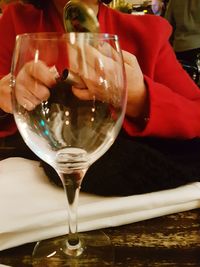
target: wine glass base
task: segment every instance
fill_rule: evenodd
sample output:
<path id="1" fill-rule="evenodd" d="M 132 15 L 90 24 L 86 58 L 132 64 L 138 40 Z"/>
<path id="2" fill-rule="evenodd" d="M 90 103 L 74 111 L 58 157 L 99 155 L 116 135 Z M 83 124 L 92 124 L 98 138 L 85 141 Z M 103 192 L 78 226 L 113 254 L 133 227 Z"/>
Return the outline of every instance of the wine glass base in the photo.
<path id="1" fill-rule="evenodd" d="M 82 245 L 80 255 L 76 256 L 71 256 L 66 253 L 66 248 L 67 236 L 63 236 L 50 239 L 38 242 L 35 247 L 33 251 L 32 260 L 32 266 L 37 267 L 59 266 L 68 267 L 88 267 L 90 266 L 95 267 L 114 266 L 114 250 L 110 240 L 108 236 L 101 231 L 90 231 L 92 232 L 79 233 L 79 237 Z"/>

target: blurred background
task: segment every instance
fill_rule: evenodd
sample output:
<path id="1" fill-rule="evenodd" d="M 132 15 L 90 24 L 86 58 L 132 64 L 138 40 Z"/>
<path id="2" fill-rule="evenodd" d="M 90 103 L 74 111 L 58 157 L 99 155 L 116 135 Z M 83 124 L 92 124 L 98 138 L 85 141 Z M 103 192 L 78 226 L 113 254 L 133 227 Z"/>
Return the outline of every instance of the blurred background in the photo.
<path id="1" fill-rule="evenodd" d="M 137 14 L 139 15 L 150 14 L 160 15 L 163 16 L 165 11 L 167 1 L 159 0 L 113 0 L 111 4 L 110 5 L 112 8 L 120 10 L 121 12 Z M 0 12 L 2 12 L 5 5 L 11 2 L 20 2 L 20 1 L 21 0 L 0 0 Z M 24 2 L 25 1 L 21 1 L 22 2 Z"/>

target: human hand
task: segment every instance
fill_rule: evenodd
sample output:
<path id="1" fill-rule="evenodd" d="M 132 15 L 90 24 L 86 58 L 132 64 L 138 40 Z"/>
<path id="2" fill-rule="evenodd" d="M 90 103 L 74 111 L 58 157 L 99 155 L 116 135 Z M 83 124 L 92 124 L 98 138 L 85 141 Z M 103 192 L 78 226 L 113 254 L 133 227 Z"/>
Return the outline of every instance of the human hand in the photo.
<path id="1" fill-rule="evenodd" d="M 117 94 L 120 90 L 117 89 L 123 84 L 119 84 L 121 80 L 116 78 L 120 75 L 120 67 L 117 58 L 119 55 L 113 49 L 112 53 L 112 57 L 107 52 L 107 47 L 103 46 L 97 49 L 98 48 L 93 47 L 89 45 L 84 45 L 84 53 L 81 54 L 81 50 L 73 47 L 69 47 L 70 63 L 70 72 L 82 80 L 83 82 L 80 87 L 78 86 L 73 86 L 72 89 L 74 95 L 83 100 L 88 100 L 97 99 L 110 103 L 113 98 L 113 94 Z M 16 80 L 16 95 L 18 102 L 28 110 L 32 110 L 37 105 L 48 98 L 50 94 L 49 90 L 55 83 L 58 76 L 56 69 L 50 68 L 40 61 L 36 62 L 30 62 L 25 64 L 18 74 Z M 126 114 L 134 119 L 144 114 L 148 106 L 148 100 L 147 93 L 142 72 L 135 56 L 125 51 L 123 51 L 127 85 L 128 96 Z M 88 66 L 86 69 L 80 61 L 80 56 L 87 55 L 87 62 Z M 35 83 L 35 79 L 39 81 L 39 83 Z M 111 103 L 116 105 L 118 103 Z"/>
<path id="2" fill-rule="evenodd" d="M 84 70 L 80 71 L 80 64 L 74 65 L 73 70 L 74 72 L 79 74 L 86 85 L 86 88 L 81 88 L 74 87 L 73 90 L 74 93 L 78 98 L 87 100 L 92 98 L 95 95 L 96 98 L 105 100 L 109 101 L 109 96 L 105 96 L 105 90 L 102 90 L 102 85 L 98 77 L 104 76 L 104 80 L 108 82 L 107 86 L 111 95 L 117 91 L 116 88 L 122 85 L 115 83 L 119 79 L 115 78 L 120 74 L 119 61 L 117 61 L 118 54 L 113 49 L 112 53 L 108 53 L 107 46 L 103 46 L 97 49 L 89 46 L 85 47 L 88 61 L 91 67 L 89 72 L 85 74 Z M 137 60 L 135 56 L 125 51 L 122 51 L 124 61 L 126 77 L 126 83 L 128 95 L 127 102 L 126 114 L 133 118 L 137 118 L 141 117 L 145 114 L 148 109 L 148 103 L 147 90 L 144 81 L 144 77 Z M 80 62 L 74 59 L 79 55 L 74 51 L 70 54 L 74 57 L 71 61 L 76 62 Z M 109 56 L 112 54 L 112 57 Z"/>
<path id="3" fill-rule="evenodd" d="M 15 90 L 16 98 L 19 104 L 20 104 L 29 111 L 34 109 L 37 105 L 49 98 L 50 93 L 49 90 L 56 82 L 56 78 L 58 74 L 57 75 L 56 69 L 52 68 L 50 68 L 41 61 L 33 62 L 35 61 L 31 61 L 27 63 L 26 63 L 20 71 L 16 77 L 15 86 Z"/>
<path id="4" fill-rule="evenodd" d="M 149 104 L 148 99 L 148 94 L 144 80 L 143 74 L 139 65 L 136 57 L 132 54 L 128 52 L 124 51 L 122 51 L 124 60 L 126 76 L 127 88 L 128 95 L 127 99 L 127 103 L 126 114 L 131 117 L 134 118 L 141 118 L 146 116 L 147 114 Z"/>
<path id="5" fill-rule="evenodd" d="M 70 57 L 70 71 L 81 78 L 85 86 L 73 86 L 72 90 L 74 94 L 80 99 L 85 100 L 91 100 L 96 99 L 116 106 L 121 99 L 120 95 L 124 93 L 124 74 L 123 69 L 121 64 L 122 60 L 121 55 L 116 51 L 108 43 L 104 43 L 100 45 L 94 44 L 93 45 L 84 43 L 84 45 L 78 49 L 75 47 L 69 47 L 70 51 L 69 53 Z"/>

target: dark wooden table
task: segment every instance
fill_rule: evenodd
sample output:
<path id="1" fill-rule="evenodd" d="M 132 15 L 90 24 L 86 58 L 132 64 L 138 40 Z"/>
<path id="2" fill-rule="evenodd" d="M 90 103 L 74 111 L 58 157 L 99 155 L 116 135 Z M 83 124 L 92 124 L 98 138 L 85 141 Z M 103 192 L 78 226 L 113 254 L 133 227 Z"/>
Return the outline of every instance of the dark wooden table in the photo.
<path id="1" fill-rule="evenodd" d="M 173 267 L 177 266 L 184 267 L 188 266 L 196 267 L 200 267 L 200 209 L 199 209 L 189 211 L 165 216 L 118 227 L 106 229 L 103 230 L 111 239 L 114 249 L 115 256 L 114 267 L 164 267 Z M 3 264 L 14 267 L 28 267 L 32 266 L 31 254 L 35 244 L 32 243 L 0 252 L 0 266 Z M 58 262 L 50 266 L 64 266 Z"/>

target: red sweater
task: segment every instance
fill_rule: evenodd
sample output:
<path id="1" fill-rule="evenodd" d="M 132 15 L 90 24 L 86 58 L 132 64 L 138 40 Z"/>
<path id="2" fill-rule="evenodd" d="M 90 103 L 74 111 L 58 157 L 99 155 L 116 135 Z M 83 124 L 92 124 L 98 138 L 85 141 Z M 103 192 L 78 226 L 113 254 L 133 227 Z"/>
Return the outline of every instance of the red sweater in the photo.
<path id="1" fill-rule="evenodd" d="M 139 131 L 129 119 L 125 118 L 123 126 L 130 136 L 153 136 L 171 138 L 192 138 L 200 136 L 200 91 L 188 75 L 177 61 L 174 53 L 168 41 L 171 32 L 171 28 L 166 20 L 160 17 L 152 15 L 137 16 L 126 14 L 113 10 L 102 4 L 100 6 L 98 17 L 100 24 L 101 32 L 113 33 L 118 35 L 122 49 L 134 54 L 137 58 L 143 72 L 149 93 L 150 101 L 150 118 L 144 131 Z M 65 32 L 60 18 L 51 4 L 45 11 L 36 9 L 31 5 L 18 4 L 9 4 L 4 11 L 3 15 L 0 19 L 0 78 L 10 72 L 11 59 L 16 35 L 21 33 L 30 32 L 54 31 Z M 8 121 L 8 123 L 0 126 L 0 136 L 11 135 L 16 131 L 16 127 L 13 121 Z"/>

